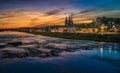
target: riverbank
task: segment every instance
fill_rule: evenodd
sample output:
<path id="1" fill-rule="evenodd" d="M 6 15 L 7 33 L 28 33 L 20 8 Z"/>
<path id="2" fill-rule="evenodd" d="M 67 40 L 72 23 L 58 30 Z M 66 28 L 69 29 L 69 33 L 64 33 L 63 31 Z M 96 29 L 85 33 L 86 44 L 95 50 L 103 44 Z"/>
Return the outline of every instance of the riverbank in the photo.
<path id="1" fill-rule="evenodd" d="M 62 38 L 66 39 L 70 39 L 83 40 L 88 40 L 102 42 L 107 42 L 116 43 L 120 43 L 120 34 L 103 34 L 105 35 L 99 34 L 85 33 L 64 33 L 50 32 L 40 32 L 30 31 L 32 32 L 26 31 L 18 31 L 20 32 L 24 32 L 34 34 L 46 36 L 53 37 Z"/>
<path id="2" fill-rule="evenodd" d="M 53 32 L 55 33 L 51 32 L 36 32 L 32 31 L 34 32 L 26 32 L 29 33 L 40 35 L 52 37 L 62 38 L 69 39 L 83 40 L 89 40 L 103 42 L 107 42 L 120 43 L 120 35 L 118 34 L 107 34 L 101 35 L 103 34 L 98 34 L 84 33 L 57 33 Z"/>

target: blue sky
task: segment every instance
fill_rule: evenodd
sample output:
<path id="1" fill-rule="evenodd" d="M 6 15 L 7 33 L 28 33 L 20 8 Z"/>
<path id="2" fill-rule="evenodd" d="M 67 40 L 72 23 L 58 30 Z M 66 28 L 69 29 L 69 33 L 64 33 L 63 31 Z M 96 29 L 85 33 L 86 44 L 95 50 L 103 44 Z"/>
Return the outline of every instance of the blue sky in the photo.
<path id="1" fill-rule="evenodd" d="M 52 6 L 61 7 L 70 6 L 74 6 L 79 8 L 80 7 L 84 7 L 82 8 L 86 7 L 85 8 L 90 6 L 95 7 L 104 8 L 102 7 L 109 8 L 119 8 L 120 4 L 119 6 L 120 0 L 0 0 L 0 6 L 4 7 L 6 7 L 1 9 L 5 9 L 14 8 L 21 7 L 21 8 L 26 6 L 27 9 L 27 6 L 39 7 L 37 8 L 41 7 Z M 17 7 L 14 7 L 15 6 Z"/>

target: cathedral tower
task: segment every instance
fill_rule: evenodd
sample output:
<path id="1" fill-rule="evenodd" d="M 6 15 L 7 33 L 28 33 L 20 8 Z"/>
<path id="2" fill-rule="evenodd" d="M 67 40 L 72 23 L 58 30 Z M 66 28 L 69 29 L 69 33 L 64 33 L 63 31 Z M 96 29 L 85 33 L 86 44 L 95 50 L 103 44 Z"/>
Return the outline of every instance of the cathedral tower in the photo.
<path id="1" fill-rule="evenodd" d="M 70 15 L 69 16 L 65 18 L 65 26 L 73 26 L 74 25 L 73 21 L 72 14 Z"/>

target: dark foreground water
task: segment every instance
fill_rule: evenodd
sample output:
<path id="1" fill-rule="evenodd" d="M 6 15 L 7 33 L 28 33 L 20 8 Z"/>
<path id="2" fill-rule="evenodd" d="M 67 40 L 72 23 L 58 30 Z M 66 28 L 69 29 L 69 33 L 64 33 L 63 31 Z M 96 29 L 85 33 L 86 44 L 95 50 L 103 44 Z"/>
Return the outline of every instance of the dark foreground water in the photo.
<path id="1" fill-rule="evenodd" d="M 46 37 L 40 35 L 36 35 L 19 32 L 12 32 L 8 31 L 6 32 L 0 32 L 0 73 L 120 73 L 120 43 L 113 43 L 99 42 L 80 40 L 73 40 L 56 38 Z"/>

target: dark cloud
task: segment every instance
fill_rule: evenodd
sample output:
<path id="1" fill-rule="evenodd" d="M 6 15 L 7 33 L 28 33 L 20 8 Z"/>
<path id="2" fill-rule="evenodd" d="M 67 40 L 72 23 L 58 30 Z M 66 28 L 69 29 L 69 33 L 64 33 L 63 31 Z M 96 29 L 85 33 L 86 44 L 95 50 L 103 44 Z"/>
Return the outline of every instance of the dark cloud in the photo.
<path id="1" fill-rule="evenodd" d="M 54 2 L 52 1 L 56 2 L 60 2 L 61 1 L 61 2 L 70 1 L 80 1 L 82 0 L 0 0 L 0 2 L 16 2 L 14 1 L 18 2 L 22 1 L 26 2 L 24 1 L 28 2 L 32 2 L 30 1 L 34 2 L 38 1 L 39 2 Z"/>
<path id="2" fill-rule="evenodd" d="M 59 14 L 64 11 L 64 8 L 60 8 L 62 9 L 57 9 L 46 12 L 44 12 L 48 15 L 54 15 Z"/>
<path id="3" fill-rule="evenodd" d="M 107 8 L 103 9 L 105 8 L 101 9 L 93 8 L 92 9 L 88 9 L 78 12 L 81 14 L 91 13 L 92 11 L 92 13 L 97 12 L 111 11 L 115 9 L 105 9 Z"/>
<path id="4" fill-rule="evenodd" d="M 97 10 L 95 9 L 91 8 L 93 9 L 87 9 L 79 12 L 82 13 L 87 13 L 92 12 Z"/>
<path id="5" fill-rule="evenodd" d="M 106 9 L 102 8 L 104 9 L 91 8 L 89 8 L 84 10 L 83 10 L 77 13 L 74 13 L 74 16 L 79 15 L 86 15 L 93 14 L 97 13 L 95 14 L 99 13 L 111 11 L 116 10 L 114 9 L 110 9 L 112 8 Z"/>
<path id="6" fill-rule="evenodd" d="M 37 22 L 41 19 L 37 18 L 33 18 L 32 20 L 31 18 L 29 25 L 31 26 L 35 26 L 41 23 Z"/>
<path id="7" fill-rule="evenodd" d="M 9 22 L 10 23 L 6 22 L 4 22 L 0 23 L 0 25 L 1 25 L 5 26 L 3 25 L 10 25 L 15 24 L 17 23 L 13 23 Z"/>
<path id="8" fill-rule="evenodd" d="M 0 19 L 6 19 L 4 18 L 14 17 L 14 15 L 6 15 L 8 16 L 4 16 L 0 17 Z"/>
<path id="9" fill-rule="evenodd" d="M 73 1 L 72 2 L 77 0 L 0 0 L 1 5 L 3 3 L 13 4 L 16 3 L 40 3 L 38 4 L 47 3 L 45 4 L 52 3 L 60 3 L 69 2 Z"/>
<path id="10" fill-rule="evenodd" d="M 116 9 L 113 9 L 113 8 L 102 8 L 102 9 L 97 9 L 97 8 L 88 8 L 88 9 L 85 9 L 81 11 L 73 14 L 74 17 L 78 17 L 78 18 L 91 18 L 93 19 L 99 16 L 111 16 L 111 14 L 116 14 L 111 12 L 111 11 L 115 11 Z M 110 14 L 111 13 L 111 14 Z M 115 15 L 116 16 L 116 15 Z"/>
<path id="11" fill-rule="evenodd" d="M 40 19 L 38 18 L 35 18 L 31 19 L 31 21 L 35 21 Z"/>
<path id="12" fill-rule="evenodd" d="M 0 19 L 4 19 L 12 17 L 13 17 L 17 16 L 15 15 L 7 12 L 3 13 L 1 11 L 0 15 Z"/>
<path id="13" fill-rule="evenodd" d="M 9 10 L 11 11 L 6 11 L 0 12 L 0 19 L 3 19 L 12 17 L 25 16 L 24 11 L 26 10 Z"/>
<path id="14" fill-rule="evenodd" d="M 91 20 L 91 18 L 85 18 L 83 19 L 78 19 L 74 21 L 80 21 Z"/>

